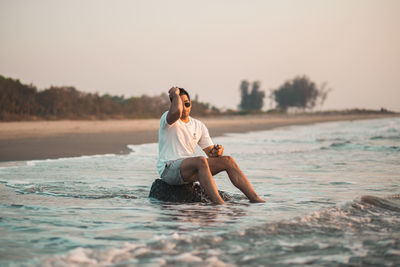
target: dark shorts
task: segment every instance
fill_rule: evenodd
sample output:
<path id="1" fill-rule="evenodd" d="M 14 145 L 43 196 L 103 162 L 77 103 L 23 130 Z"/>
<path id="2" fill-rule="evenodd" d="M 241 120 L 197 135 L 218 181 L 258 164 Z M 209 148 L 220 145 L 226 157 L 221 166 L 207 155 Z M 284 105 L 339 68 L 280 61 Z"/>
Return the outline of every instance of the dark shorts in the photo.
<path id="1" fill-rule="evenodd" d="M 161 175 L 161 179 L 167 183 L 171 185 L 180 185 L 184 184 L 184 182 L 181 176 L 180 167 L 184 159 L 180 159 L 174 160 L 169 161 L 166 163 L 165 168 L 162 174 Z"/>

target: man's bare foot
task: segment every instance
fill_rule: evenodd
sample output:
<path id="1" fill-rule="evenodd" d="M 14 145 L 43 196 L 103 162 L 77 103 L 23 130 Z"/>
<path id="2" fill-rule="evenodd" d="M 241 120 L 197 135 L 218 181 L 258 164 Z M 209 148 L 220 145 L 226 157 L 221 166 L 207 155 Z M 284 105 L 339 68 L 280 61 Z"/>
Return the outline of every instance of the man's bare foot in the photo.
<path id="1" fill-rule="evenodd" d="M 251 200 L 249 201 L 252 203 L 262 203 L 267 202 L 259 197 L 255 198 L 257 199 Z"/>

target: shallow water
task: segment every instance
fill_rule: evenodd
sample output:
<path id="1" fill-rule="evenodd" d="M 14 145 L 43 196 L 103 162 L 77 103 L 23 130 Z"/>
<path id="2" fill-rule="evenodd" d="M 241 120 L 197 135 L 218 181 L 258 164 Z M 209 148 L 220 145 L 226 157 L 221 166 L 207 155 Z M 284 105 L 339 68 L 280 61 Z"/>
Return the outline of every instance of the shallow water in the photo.
<path id="1" fill-rule="evenodd" d="M 157 144 L 131 146 L 132 153 L 125 155 L 109 155 L 10 163 L 3 163 L 0 172 L 0 265 L 70 266 L 75 265 L 161 265 L 165 264 L 196 265 L 305 265 L 400 265 L 400 118 L 326 123 L 304 126 L 286 127 L 268 131 L 237 134 L 214 138 L 214 142 L 224 145 L 225 153 L 233 156 L 251 181 L 256 190 L 268 202 L 260 204 L 250 204 L 240 191 L 232 186 L 226 174 L 216 175 L 218 188 L 234 196 L 234 200 L 223 206 L 207 204 L 183 204 L 163 203 L 147 197 L 151 184 L 156 177 Z"/>

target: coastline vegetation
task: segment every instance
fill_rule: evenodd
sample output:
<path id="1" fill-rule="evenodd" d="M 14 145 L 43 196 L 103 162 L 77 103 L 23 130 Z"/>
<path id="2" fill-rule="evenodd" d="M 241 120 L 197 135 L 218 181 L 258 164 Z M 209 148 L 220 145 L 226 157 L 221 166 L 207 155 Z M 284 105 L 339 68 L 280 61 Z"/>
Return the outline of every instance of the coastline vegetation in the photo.
<path id="1" fill-rule="evenodd" d="M 58 120 L 91 120 L 159 118 L 163 112 L 169 108 L 170 102 L 166 92 L 156 96 L 143 95 L 138 97 L 113 96 L 108 94 L 102 95 L 82 92 L 71 86 L 51 87 L 40 91 L 33 85 L 22 84 L 18 79 L 7 78 L 0 75 L 0 121 Z M 240 87 L 242 99 L 238 110 L 228 110 L 222 111 L 218 108 L 208 103 L 201 102 L 196 99 L 192 100 L 193 110 L 193 116 L 245 115 L 250 114 L 284 114 L 289 113 L 316 114 L 363 114 L 394 113 L 383 108 L 379 110 L 373 110 L 357 109 L 341 111 L 308 112 L 295 101 L 294 109 L 288 109 L 292 106 L 286 104 L 283 109 L 278 101 L 277 108 L 266 111 L 262 111 L 264 92 L 260 90 L 260 83 L 255 81 L 252 85 L 252 91 L 248 93 L 249 82 L 243 80 Z M 310 100 L 315 102 L 316 91 L 312 91 Z M 327 91 L 321 91 L 321 95 L 326 98 Z M 306 103 L 305 107 L 310 107 L 307 100 L 300 103 Z M 288 82 L 285 86 L 272 92 L 276 92 L 282 88 L 287 88 Z"/>
<path id="2" fill-rule="evenodd" d="M 158 96 L 151 96 L 143 95 L 139 97 L 134 97 L 126 98 L 123 96 L 114 96 L 107 94 L 102 95 L 82 92 L 71 86 L 67 86 L 57 87 L 53 86 L 47 89 L 39 91 L 34 85 L 26 85 L 17 80 L 10 78 L 6 78 L 0 75 L 0 120 L 5 121 L 38 120 L 51 120 L 70 119 L 74 120 L 117 119 L 157 118 L 169 108 L 170 101 L 166 93 L 163 93 Z M 193 100 L 193 114 L 196 116 L 203 116 L 220 114 L 219 109 L 209 104 Z"/>

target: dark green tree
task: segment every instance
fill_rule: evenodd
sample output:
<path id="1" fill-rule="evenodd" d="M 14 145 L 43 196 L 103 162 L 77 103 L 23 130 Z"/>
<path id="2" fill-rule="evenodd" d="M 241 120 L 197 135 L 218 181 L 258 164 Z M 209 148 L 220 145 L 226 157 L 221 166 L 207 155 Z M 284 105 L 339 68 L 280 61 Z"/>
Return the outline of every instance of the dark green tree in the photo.
<path id="1" fill-rule="evenodd" d="M 241 84 L 240 85 L 241 101 L 239 105 L 239 109 L 242 110 L 247 110 L 247 109 L 249 105 L 249 92 L 248 94 L 249 82 L 246 80 L 242 80 Z"/>
<path id="2" fill-rule="evenodd" d="M 22 84 L 19 80 L 14 80 L 10 78 L 6 78 L 0 75 L 0 120 L 12 120 L 18 117 L 18 116 L 23 118 L 35 115 L 36 109 L 35 96 L 38 90 L 32 85 L 26 85 Z"/>
<path id="3" fill-rule="evenodd" d="M 0 120 L 6 121 L 19 120 L 44 119 L 99 119 L 142 118 L 159 118 L 165 111 L 169 109 L 170 103 L 169 97 L 165 92 L 158 96 L 151 96 L 143 95 L 139 97 L 131 97 L 127 99 L 123 96 L 115 96 L 107 94 L 101 96 L 97 94 L 84 93 L 70 86 L 57 87 L 53 86 L 47 89 L 38 91 L 35 86 L 22 84 L 19 80 L 4 77 L 0 75 Z M 205 116 L 218 114 L 221 111 L 207 103 L 203 103 L 195 100 L 193 102 L 193 114 L 196 116 Z"/>
<path id="4" fill-rule="evenodd" d="M 314 108 L 318 101 L 321 106 L 325 100 L 330 89 L 326 89 L 326 83 L 325 83 L 319 87 L 306 76 L 299 76 L 287 81 L 277 89 L 272 91 L 272 96 L 280 110 L 285 111 L 291 107 L 303 109 L 310 109 Z"/>
<path id="5" fill-rule="evenodd" d="M 240 85 L 241 101 L 239 105 L 239 109 L 245 111 L 259 111 L 262 109 L 263 105 L 263 100 L 265 96 L 265 92 L 260 90 L 260 82 L 256 81 L 252 83 L 252 89 L 250 93 L 249 92 L 249 88 L 250 84 L 247 80 L 243 80 Z"/>

